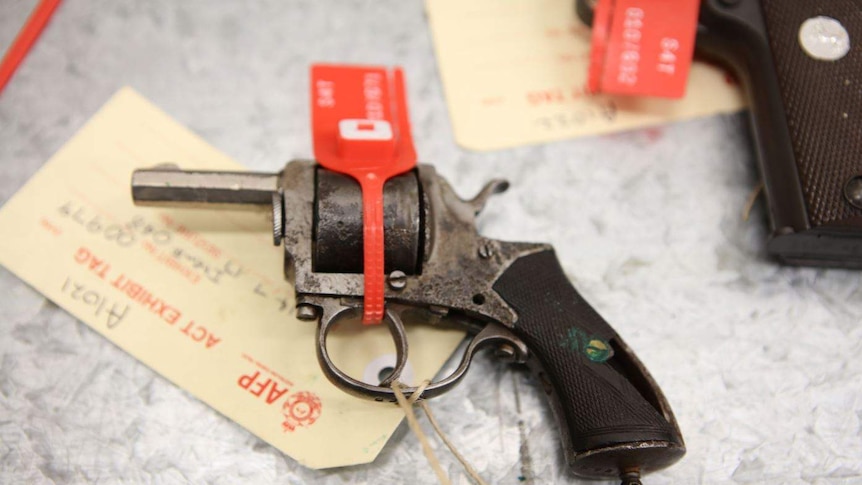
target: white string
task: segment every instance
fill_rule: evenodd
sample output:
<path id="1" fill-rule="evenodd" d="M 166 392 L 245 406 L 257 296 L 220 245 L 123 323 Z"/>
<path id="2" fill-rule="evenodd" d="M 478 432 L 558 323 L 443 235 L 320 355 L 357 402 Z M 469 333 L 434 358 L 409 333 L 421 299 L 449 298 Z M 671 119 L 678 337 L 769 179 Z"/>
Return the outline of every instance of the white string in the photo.
<path id="1" fill-rule="evenodd" d="M 430 380 L 425 380 L 412 394 L 409 399 L 405 397 L 402 390 L 403 384 L 397 381 L 392 383 L 392 388 L 398 403 L 404 412 L 410 427 L 419 440 L 427 459 L 434 470 L 441 484 L 447 485 L 451 483 L 443 470 L 439 461 L 431 448 L 426 435 L 419 424 L 414 411 L 414 407 L 422 394 L 429 384 Z M 418 403 L 424 411 L 436 433 L 462 465 L 473 480 L 480 485 L 488 485 L 468 462 L 464 456 L 458 452 L 454 445 L 443 432 L 425 400 Z"/>
<path id="2" fill-rule="evenodd" d="M 421 428 L 419 424 L 412 406 L 430 382 L 426 380 L 411 396 L 409 401 L 405 397 L 401 389 L 402 385 L 399 381 L 392 382 L 392 388 L 399 405 L 404 412 L 409 426 L 419 440 L 426 457 L 429 463 L 434 470 L 440 483 L 444 485 L 451 485 L 450 480 L 443 470 L 439 461 L 431 448 L 426 435 Z"/>
<path id="3" fill-rule="evenodd" d="M 458 460 L 462 465 L 470 476 L 480 485 L 489 485 L 481 477 L 478 473 L 457 450 L 444 433 L 432 413 L 426 401 L 419 401 L 420 405 L 425 412 L 430 422 L 440 438 L 447 446 L 451 452 Z"/>

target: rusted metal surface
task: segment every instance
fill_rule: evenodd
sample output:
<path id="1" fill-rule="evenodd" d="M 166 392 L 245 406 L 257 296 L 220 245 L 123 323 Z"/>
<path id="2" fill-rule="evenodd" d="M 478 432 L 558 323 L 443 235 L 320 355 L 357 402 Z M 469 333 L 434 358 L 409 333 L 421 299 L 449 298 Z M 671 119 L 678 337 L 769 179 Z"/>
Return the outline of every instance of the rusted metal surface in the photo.
<path id="1" fill-rule="evenodd" d="M 355 179 L 324 169 L 318 169 L 316 179 L 316 194 L 313 257 L 315 271 L 325 273 L 363 273 L 363 229 L 361 189 Z M 411 172 L 388 180 L 384 187 L 384 210 L 385 264 L 387 273 L 398 270 L 411 275 L 421 271 L 422 212 L 418 182 L 415 174 Z"/>
<path id="2" fill-rule="evenodd" d="M 258 207 L 271 205 L 273 193 L 278 190 L 278 175 L 269 173 L 202 171 L 184 171 L 175 166 L 168 167 L 160 166 L 152 169 L 138 170 L 133 174 L 132 187 L 132 196 L 138 205 L 204 206 L 221 205 Z"/>
<path id="3" fill-rule="evenodd" d="M 432 166 L 421 165 L 417 168 L 424 198 L 425 224 L 424 247 L 421 274 L 408 275 L 403 289 L 386 288 L 386 299 L 422 307 L 435 307 L 453 309 L 486 321 L 496 321 L 508 326 L 513 324 L 517 316 L 500 297 L 490 289 L 499 274 L 518 257 L 550 247 L 542 244 L 501 242 L 479 236 L 475 226 L 475 218 L 491 190 L 499 190 L 499 182 L 492 182 L 491 189 L 481 192 L 479 200 L 467 201 L 458 198 L 447 182 L 438 176 Z M 294 278 L 299 302 L 306 302 L 306 296 L 360 297 L 363 293 L 363 279 L 361 273 L 324 273 L 313 271 L 313 233 L 314 219 L 301 208 L 315 206 L 314 163 L 296 161 L 287 165 L 282 176 L 285 206 L 292 209 L 286 212 L 284 241 L 289 277 Z M 480 256 L 480 248 L 490 249 L 490 258 Z"/>
<path id="4" fill-rule="evenodd" d="M 422 321 L 437 322 L 446 317 L 448 325 L 459 325 L 477 335 L 466 350 L 456 371 L 427 387 L 421 398 L 439 396 L 463 379 L 476 351 L 493 343 L 513 350 L 507 360 L 527 362 L 527 346 L 508 330 L 517 320 L 516 312 L 491 288 L 502 272 L 521 256 L 551 248 L 545 244 L 506 242 L 481 237 L 476 230 L 476 218 L 492 195 L 506 191 L 507 181 L 493 179 L 471 200 L 460 199 L 430 165 L 420 165 L 416 171 L 393 179 L 387 186 L 385 202 L 387 229 L 396 233 L 387 242 L 387 269 L 397 269 L 398 284 L 389 284 L 385 294 L 389 303 L 386 318 L 397 348 L 397 364 L 389 379 L 398 379 L 407 361 L 408 347 L 401 317 L 404 312 L 420 313 Z M 352 180 L 319 167 L 311 161 L 292 161 L 278 174 L 239 174 L 231 172 L 185 172 L 177 168 L 137 170 L 133 177 L 132 191 L 135 202 L 183 205 L 193 200 L 197 205 L 232 203 L 272 206 L 274 228 L 282 227 L 282 233 L 274 232 L 274 240 L 284 243 L 286 276 L 295 283 L 298 315 L 307 320 L 319 319 L 318 358 L 326 376 L 345 391 L 371 399 L 395 401 L 393 390 L 385 382 L 363 383 L 338 370 L 326 351 L 326 336 L 337 319 L 359 308 L 363 289 L 362 246 L 356 242 L 362 231 L 361 191 Z M 410 396 L 417 388 L 407 387 L 403 391 Z"/>

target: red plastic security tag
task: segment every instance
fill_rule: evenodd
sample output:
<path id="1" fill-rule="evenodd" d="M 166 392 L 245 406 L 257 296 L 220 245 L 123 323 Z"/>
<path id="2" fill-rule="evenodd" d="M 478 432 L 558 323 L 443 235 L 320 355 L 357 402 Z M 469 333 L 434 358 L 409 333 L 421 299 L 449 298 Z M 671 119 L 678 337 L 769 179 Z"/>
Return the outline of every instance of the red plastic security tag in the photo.
<path id="1" fill-rule="evenodd" d="M 381 67 L 365 67 L 318 64 L 311 67 L 312 118 L 314 151 L 317 161 L 325 168 L 352 176 L 359 182 L 362 190 L 364 254 L 364 293 L 363 324 L 380 323 L 384 315 L 385 274 L 384 267 L 383 186 L 387 179 L 412 169 L 416 164 L 416 155 L 411 136 L 402 71 L 398 68 L 391 71 Z"/>
<path id="2" fill-rule="evenodd" d="M 588 89 L 595 93 L 601 93 L 678 98 L 684 96 L 687 79 L 693 56 L 700 0 L 599 0 L 595 5 L 588 82 Z"/>

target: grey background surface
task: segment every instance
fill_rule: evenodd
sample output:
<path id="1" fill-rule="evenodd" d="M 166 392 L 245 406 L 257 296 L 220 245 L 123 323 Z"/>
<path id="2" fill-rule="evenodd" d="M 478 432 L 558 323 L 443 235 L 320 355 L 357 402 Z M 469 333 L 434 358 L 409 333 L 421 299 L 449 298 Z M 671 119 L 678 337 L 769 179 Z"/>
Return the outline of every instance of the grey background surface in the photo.
<path id="1" fill-rule="evenodd" d="M 262 1 L 248 2 L 67 0 L 0 100 L 0 203 L 5 202 L 117 89 L 128 84 L 221 150 L 253 169 L 278 170 L 287 159 L 311 155 L 306 66 L 315 61 L 402 65 L 406 71 L 414 133 L 420 161 L 431 163 L 466 197 L 492 177 L 508 177 L 513 189 L 492 201 L 481 220 L 481 231 L 492 237 L 554 243 L 565 269 L 583 294 L 628 341 L 661 384 L 679 419 L 690 452 L 677 466 L 649 477 L 647 483 L 862 483 L 862 290 L 859 272 L 778 267 L 762 252 L 766 235 L 761 204 L 747 223 L 740 217 L 747 197 L 757 182 L 744 115 L 716 116 L 640 131 L 481 154 L 464 151 L 454 144 L 422 4 L 417 1 Z M 402 425 L 375 463 L 323 472 L 306 469 L 160 377 L 62 311 L 0 267 L 0 482 L 267 483 L 437 483 L 414 438 Z M 554 421 L 531 376 L 482 356 L 464 384 L 432 405 L 445 429 L 485 478 L 494 483 L 577 483 L 565 470 Z M 1 0 L 0 5 L 0 47 L 8 45 L 36 2 L 32 0 Z M 468 483 L 457 462 L 441 449 L 439 455 L 455 483 Z"/>

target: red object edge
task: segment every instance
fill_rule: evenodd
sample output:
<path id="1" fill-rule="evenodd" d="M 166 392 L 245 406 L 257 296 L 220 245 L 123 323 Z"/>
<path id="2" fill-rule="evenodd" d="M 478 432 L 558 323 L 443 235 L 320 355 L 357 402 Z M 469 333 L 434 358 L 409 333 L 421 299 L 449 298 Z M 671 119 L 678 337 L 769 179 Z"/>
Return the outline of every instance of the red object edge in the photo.
<path id="1" fill-rule="evenodd" d="M 383 321 L 385 310 L 385 272 L 383 204 L 383 187 L 387 179 L 416 167 L 416 155 L 411 136 L 402 69 L 396 68 L 391 73 L 381 68 L 322 65 L 314 65 L 311 70 L 312 86 L 312 119 L 315 157 L 321 165 L 331 170 L 350 175 L 361 184 L 363 205 L 363 225 L 364 291 L 363 324 L 378 324 Z M 388 139 L 346 139 L 338 126 L 339 121 L 372 118 L 367 114 L 368 96 L 367 76 L 375 76 L 385 72 L 385 88 L 379 85 L 383 107 L 383 116 L 373 120 L 389 123 L 392 137 Z M 318 84 L 322 80 L 330 98 L 320 101 Z"/>
<path id="2" fill-rule="evenodd" d="M 588 70 L 587 91 L 593 94 L 597 94 L 601 92 L 601 84 L 604 72 L 605 57 L 607 52 L 607 48 L 614 5 L 614 0 L 599 0 L 594 7 L 591 40 L 590 61 Z"/>
<path id="3" fill-rule="evenodd" d="M 0 93 L 2 91 L 26 56 L 54 13 L 61 0 L 42 0 L 33 11 L 0 63 Z"/>

